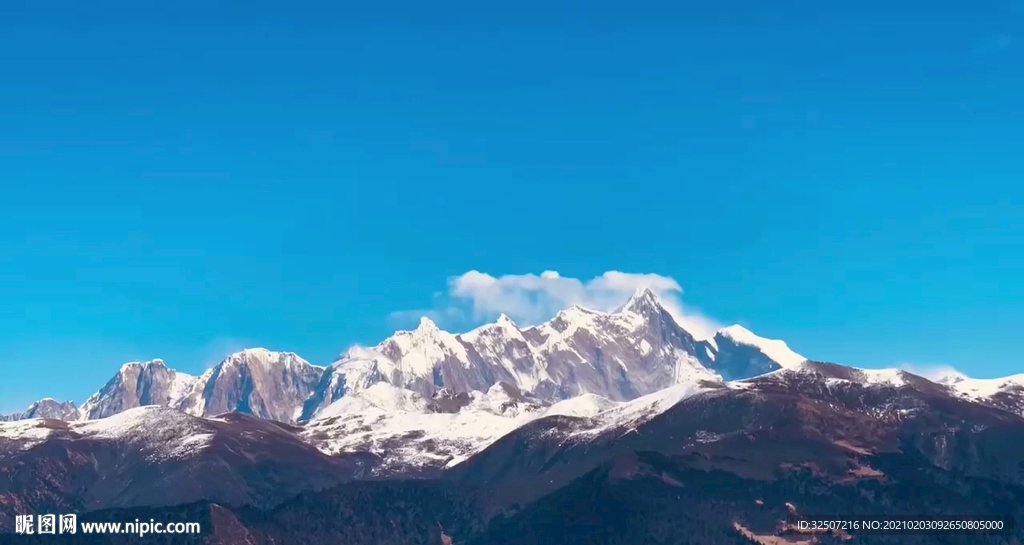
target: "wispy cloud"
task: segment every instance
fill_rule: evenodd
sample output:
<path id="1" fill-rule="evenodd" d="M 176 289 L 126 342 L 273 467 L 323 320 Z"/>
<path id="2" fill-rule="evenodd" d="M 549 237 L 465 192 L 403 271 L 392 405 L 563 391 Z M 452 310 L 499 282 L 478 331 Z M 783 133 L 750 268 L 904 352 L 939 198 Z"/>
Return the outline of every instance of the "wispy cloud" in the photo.
<path id="1" fill-rule="evenodd" d="M 941 364 L 917 364 L 904 362 L 897 365 L 899 369 L 918 375 L 933 381 L 955 374 L 963 374 L 952 366 Z"/>
<path id="2" fill-rule="evenodd" d="M 503 275 L 497 277 L 474 270 L 449 279 L 447 293 L 439 298 L 437 308 L 415 311 L 399 311 L 391 314 L 393 320 L 413 321 L 424 315 L 440 323 L 467 318 L 477 323 L 490 320 L 503 313 L 522 325 L 532 325 L 551 319 L 558 311 L 574 305 L 601 311 L 610 311 L 622 305 L 637 288 L 648 288 L 658 294 L 666 308 L 683 327 L 699 338 L 709 337 L 719 328 L 719 324 L 696 309 L 684 305 L 681 298 L 683 291 L 676 279 L 656 274 L 644 274 L 609 271 L 589 280 L 563 276 L 555 271 L 545 271 L 539 274 Z"/>
<path id="3" fill-rule="evenodd" d="M 989 56 L 1000 52 L 1015 45 L 1018 40 L 1012 35 L 1002 33 L 989 36 L 976 45 L 974 49 L 975 55 L 982 56 Z"/>

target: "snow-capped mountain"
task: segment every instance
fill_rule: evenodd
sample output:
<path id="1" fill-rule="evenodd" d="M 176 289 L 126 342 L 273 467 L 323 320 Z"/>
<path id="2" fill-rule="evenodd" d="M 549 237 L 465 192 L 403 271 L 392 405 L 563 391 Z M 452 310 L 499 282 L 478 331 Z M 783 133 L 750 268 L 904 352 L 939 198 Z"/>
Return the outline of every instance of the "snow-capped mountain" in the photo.
<path id="1" fill-rule="evenodd" d="M 708 353 L 713 360 L 709 367 L 715 370 L 728 380 L 747 378 L 767 373 L 782 368 L 795 368 L 807 359 L 792 351 L 784 341 L 767 339 L 756 335 L 740 325 L 734 325 L 719 330 L 709 342 Z"/>
<path id="2" fill-rule="evenodd" d="M 173 371 L 160 360 L 124 364 L 113 378 L 78 410 L 73 404 L 42 400 L 22 413 L 5 416 L 2 420 L 45 417 L 67 420 L 104 418 L 138 406 L 168 405 L 196 416 L 212 416 L 233 411 L 285 422 L 305 422 L 328 416 L 327 409 L 339 401 L 382 383 L 438 403 L 444 390 L 464 397 L 444 401 L 458 410 L 473 396 L 483 396 L 499 383 L 548 404 L 580 397 L 602 403 L 630 401 L 679 384 L 719 383 L 805 367 L 807 360 L 781 341 L 763 338 L 738 325 L 721 328 L 711 339 L 697 339 L 679 325 L 650 290 L 639 290 L 615 312 L 598 312 L 575 306 L 559 312 L 552 320 L 533 327 L 520 327 L 505 315 L 468 333 L 450 334 L 425 318 L 414 331 L 401 331 L 373 347 L 353 347 L 326 369 L 310 364 L 295 354 L 253 348 L 233 354 L 199 377 Z M 960 376 L 945 377 L 938 382 L 959 396 L 1024 415 L 1024 378 L 974 380 Z M 907 379 L 898 370 L 851 370 L 851 380 L 872 384 L 903 384 Z"/>
<path id="3" fill-rule="evenodd" d="M 374 347 L 352 347 L 327 369 L 312 365 L 295 354 L 256 348 L 234 353 L 199 377 L 173 371 L 160 360 L 128 363 L 81 407 L 80 418 L 99 419 L 139 406 L 162 405 L 178 408 L 196 416 L 209 416 L 236 411 L 287 422 L 312 420 L 335 401 L 383 382 L 430 397 L 443 388 L 459 393 L 485 392 L 500 382 L 548 403 L 590 393 L 614 401 L 631 400 L 680 383 L 746 378 L 781 368 L 797 366 L 804 358 L 788 349 L 784 342 L 761 338 L 738 325 L 723 329 L 710 339 L 700 341 L 678 324 L 651 290 L 639 290 L 615 312 L 599 312 L 574 306 L 558 313 L 551 321 L 532 327 L 520 327 L 505 315 L 468 333 L 450 334 L 425 317 L 413 331 L 400 331 Z M 76 418 L 74 410 L 46 412 L 68 420 Z"/>
<path id="4" fill-rule="evenodd" d="M 185 395 L 170 404 L 195 416 L 211 416 L 231 412 L 239 412 L 284 422 L 294 422 L 300 415 L 303 404 L 312 394 L 324 371 L 322 367 L 312 365 L 295 354 L 288 352 L 275 352 L 256 347 L 233 354 L 190 383 Z"/>
<path id="5" fill-rule="evenodd" d="M 0 421 L 13 421 L 38 418 L 64 420 L 76 420 L 80 418 L 80 411 L 73 401 L 69 401 L 59 402 L 51 398 L 46 398 L 31 404 L 25 411 L 8 415 L 0 415 Z"/>
<path id="6" fill-rule="evenodd" d="M 593 511 L 597 525 L 614 509 L 629 510 L 650 493 L 662 498 L 650 512 L 662 513 L 661 506 L 677 504 L 682 491 L 695 489 L 699 497 L 727 487 L 731 493 L 744 487 L 723 483 L 730 474 L 749 479 L 757 493 L 742 500 L 762 506 L 760 483 L 786 481 L 785 501 L 790 501 L 795 479 L 831 474 L 802 508 L 840 495 L 832 492 L 865 481 L 874 491 L 880 485 L 903 491 L 907 485 L 930 490 L 960 476 L 982 477 L 1018 486 L 1024 477 L 1020 445 L 1024 435 L 1024 418 L 955 396 L 941 386 L 913 374 L 896 370 L 863 370 L 819 362 L 802 362 L 799 366 L 740 381 L 700 387 L 684 384 L 606 409 L 599 400 L 579 398 L 559 403 L 582 405 L 556 411 L 569 415 L 535 420 L 516 429 L 446 473 L 446 478 L 466 487 L 482 486 L 490 513 L 535 512 L 540 500 L 561 489 L 581 493 L 575 500 L 560 498 L 537 522 L 563 514 L 565 505 L 587 505 L 600 495 L 599 488 L 580 488 L 572 484 L 603 464 L 653 453 L 655 458 L 692 471 L 681 475 L 656 471 L 648 475 L 650 485 L 642 494 L 612 494 L 613 501 Z M 614 477 L 631 483 L 642 479 L 625 466 L 599 478 L 599 485 Z M 941 474 L 934 484 L 920 485 L 921 474 Z M 848 500 L 862 506 L 871 495 L 856 493 Z M 988 488 L 974 497 L 983 503 L 994 495 Z M 881 512 L 892 512 L 895 502 L 880 503 Z M 598 407 L 595 417 L 586 413 Z"/>
<path id="7" fill-rule="evenodd" d="M 989 379 L 972 379 L 963 374 L 954 372 L 945 375 L 936 379 L 936 382 L 949 388 L 951 392 L 963 398 L 999 407 L 1024 416 L 1024 374 L 1019 374 L 1006 377 Z"/>
<path id="8" fill-rule="evenodd" d="M 82 419 L 100 419 L 137 407 L 155 405 L 174 407 L 195 416 L 212 416 L 229 412 L 240 412 L 285 422 L 294 422 L 299 415 L 303 402 L 311 395 L 324 369 L 310 364 L 295 354 L 257 348 L 244 350 L 229 356 L 199 377 L 175 371 L 167 367 L 161 359 L 124 364 L 111 380 L 83 404 L 80 413 Z"/>
<path id="9" fill-rule="evenodd" d="M 195 377 L 169 369 L 162 360 L 157 359 L 145 362 L 133 362 L 122 365 L 117 374 L 108 381 L 106 385 L 90 397 L 81 407 L 81 417 L 87 419 L 97 419 L 111 416 L 132 408 L 149 405 L 176 405 L 188 391 L 195 382 Z"/>
<path id="10" fill-rule="evenodd" d="M 441 403 L 439 398 L 454 395 L 445 390 L 432 398 L 382 382 L 342 398 L 321 411 L 318 418 L 304 425 L 300 435 L 327 454 L 334 455 L 347 452 L 370 452 L 382 460 L 373 472 L 378 475 L 430 475 L 454 466 L 487 447 L 503 436 L 532 421 L 551 416 L 569 416 L 577 418 L 566 433 L 582 440 L 616 429 L 628 430 L 653 418 L 688 397 L 719 388 L 743 389 L 744 385 L 688 381 L 630 401 L 615 401 L 593 394 L 585 394 L 550 405 L 524 395 L 513 386 L 500 382 L 485 392 L 457 395 L 460 401 L 454 406 Z"/>
<path id="11" fill-rule="evenodd" d="M 631 400 L 676 384 L 703 381 L 721 381 L 721 377 L 701 364 L 709 361 L 703 344 L 677 324 L 652 291 L 646 289 L 637 291 L 621 309 L 612 313 L 602 313 L 576 307 L 560 312 L 553 320 L 522 332 L 544 363 L 544 372 L 556 386 L 557 398 L 568 398 L 587 393 L 594 393 L 618 401 Z"/>
<path id="12" fill-rule="evenodd" d="M 638 290 L 622 308 L 612 313 L 598 312 L 575 306 L 558 313 L 552 320 L 536 327 L 521 328 L 506 316 L 465 334 L 454 335 L 443 331 L 425 317 L 414 331 L 401 331 L 373 348 L 352 348 L 324 372 L 323 378 L 303 410 L 303 419 L 315 418 L 321 410 L 344 396 L 382 381 L 429 396 L 440 387 L 460 392 L 483 391 L 502 381 L 538 398 L 553 401 L 591 393 L 618 401 L 633 399 L 675 384 L 694 381 L 721 381 L 721 377 L 702 364 L 714 362 L 715 350 L 680 327 L 650 290 Z"/>
<path id="13" fill-rule="evenodd" d="M 327 456 L 298 436 L 293 427 L 247 415 L 231 414 L 216 418 L 195 417 L 170 407 L 146 406 L 129 409 L 111 417 L 73 422 L 36 419 L 0 423 L 0 488 L 4 492 L 0 507 L 0 530 L 13 520 L 12 512 L 60 510 L 87 510 L 140 505 L 153 506 L 178 504 L 209 499 L 235 505 L 273 505 L 303 491 L 325 487 L 366 473 L 372 456 Z"/>

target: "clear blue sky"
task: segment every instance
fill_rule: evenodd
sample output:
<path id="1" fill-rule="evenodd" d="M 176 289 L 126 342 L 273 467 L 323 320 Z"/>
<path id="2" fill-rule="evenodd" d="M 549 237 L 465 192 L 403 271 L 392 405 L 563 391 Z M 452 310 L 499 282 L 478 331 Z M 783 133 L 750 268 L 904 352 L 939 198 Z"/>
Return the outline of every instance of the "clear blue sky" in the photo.
<path id="1" fill-rule="evenodd" d="M 609 270 L 663 274 L 681 282 L 685 301 L 726 323 L 741 322 L 762 335 L 783 339 L 804 355 L 861 366 L 950 365 L 980 377 L 1024 371 L 1019 345 L 1024 296 L 1024 2 L 557 2 L 398 2 L 100 2 L 14 0 L 0 9 L 0 411 L 15 410 L 44 395 L 83 401 L 126 361 L 162 357 L 174 368 L 197 373 L 233 349 L 256 345 L 295 352 L 323 365 L 352 343 L 376 343 L 394 329 L 391 311 L 428 307 L 450 276 L 476 269 L 495 275 L 553 270 L 586 280 Z"/>

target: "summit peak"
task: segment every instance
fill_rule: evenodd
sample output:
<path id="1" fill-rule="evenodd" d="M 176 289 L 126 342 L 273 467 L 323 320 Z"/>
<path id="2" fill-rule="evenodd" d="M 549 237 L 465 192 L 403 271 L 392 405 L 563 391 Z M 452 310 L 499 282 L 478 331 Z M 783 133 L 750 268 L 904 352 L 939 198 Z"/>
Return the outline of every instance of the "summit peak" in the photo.
<path id="1" fill-rule="evenodd" d="M 429 318 L 425 316 L 421 317 L 418 325 L 415 331 L 418 332 L 434 332 L 439 331 L 438 326 Z"/>
<path id="2" fill-rule="evenodd" d="M 635 290 L 633 294 L 620 310 L 629 311 L 642 314 L 655 310 L 661 309 L 661 305 L 659 297 L 649 287 L 640 287 Z"/>

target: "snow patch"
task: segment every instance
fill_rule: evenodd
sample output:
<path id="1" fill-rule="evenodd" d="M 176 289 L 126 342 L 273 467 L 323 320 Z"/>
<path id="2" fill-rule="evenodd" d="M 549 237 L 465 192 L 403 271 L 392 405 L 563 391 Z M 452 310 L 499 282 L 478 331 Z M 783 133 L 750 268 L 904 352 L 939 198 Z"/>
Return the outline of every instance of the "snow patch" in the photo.
<path id="1" fill-rule="evenodd" d="M 582 395 L 556 403 L 550 407 L 544 412 L 543 416 L 566 416 L 588 418 L 592 418 L 596 416 L 600 413 L 619 405 L 618 403 L 598 395 L 594 394 L 582 394 Z"/>
<path id="2" fill-rule="evenodd" d="M 960 373 L 951 373 L 940 378 L 935 382 L 949 387 L 955 393 L 963 397 L 975 399 L 986 399 L 1008 389 L 1017 388 L 1024 388 L 1024 374 L 1018 374 L 1005 377 L 989 379 L 974 379 Z"/>
<path id="3" fill-rule="evenodd" d="M 641 355 L 645 356 L 651 353 L 652 348 L 646 339 L 642 339 L 640 345 L 640 351 Z"/>
<path id="4" fill-rule="evenodd" d="M 403 411 L 407 412 L 416 411 L 426 411 L 428 403 L 421 395 L 409 390 L 399 388 L 384 382 L 379 382 L 353 395 L 345 396 L 331 404 L 317 414 L 317 418 L 325 418 L 368 411 L 379 411 L 390 412 Z"/>
<path id="5" fill-rule="evenodd" d="M 450 467 L 484 448 L 499 438 L 538 416 L 537 410 L 507 411 L 510 396 L 494 387 L 487 393 L 473 392 L 471 402 L 456 413 L 431 413 L 425 399 L 417 393 L 378 383 L 369 389 L 339 400 L 323 411 L 322 415 L 305 426 L 302 435 L 328 455 L 351 451 L 368 451 L 380 455 L 384 461 L 383 471 L 414 467 Z"/>
<path id="6" fill-rule="evenodd" d="M 718 330 L 719 334 L 731 339 L 738 344 L 748 345 L 756 348 L 784 368 L 795 368 L 800 366 L 807 358 L 792 351 L 784 341 L 764 338 L 756 335 L 742 326 L 734 325 Z"/>
<path id="7" fill-rule="evenodd" d="M 54 425 L 52 420 L 34 419 L 0 424 L 0 438 L 20 443 L 24 450 L 46 440 L 55 435 L 72 434 L 79 437 L 113 441 L 130 444 L 152 460 L 185 459 L 194 456 L 209 445 L 213 437 L 213 431 L 202 418 L 193 417 L 177 410 L 161 406 L 145 406 L 127 410 L 107 418 L 63 423 Z"/>

